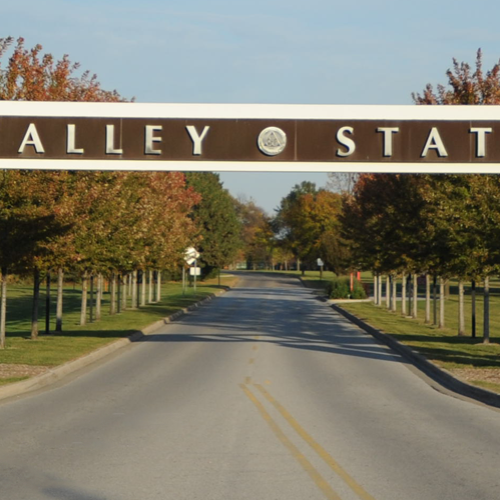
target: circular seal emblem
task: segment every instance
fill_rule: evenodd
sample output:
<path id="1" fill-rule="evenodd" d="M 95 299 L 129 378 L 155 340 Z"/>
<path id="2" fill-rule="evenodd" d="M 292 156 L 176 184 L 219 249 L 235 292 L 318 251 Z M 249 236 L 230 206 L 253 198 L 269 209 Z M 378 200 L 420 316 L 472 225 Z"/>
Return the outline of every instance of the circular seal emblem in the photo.
<path id="1" fill-rule="evenodd" d="M 257 142 L 260 150 L 265 154 L 269 156 L 274 156 L 280 154 L 285 149 L 287 141 L 286 133 L 282 129 L 275 127 L 267 127 L 259 134 Z"/>

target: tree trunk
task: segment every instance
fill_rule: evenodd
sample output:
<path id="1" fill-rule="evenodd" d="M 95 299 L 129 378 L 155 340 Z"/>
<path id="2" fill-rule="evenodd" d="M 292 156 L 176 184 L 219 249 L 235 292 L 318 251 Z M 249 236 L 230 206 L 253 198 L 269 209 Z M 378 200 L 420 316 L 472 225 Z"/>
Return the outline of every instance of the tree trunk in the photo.
<path id="1" fill-rule="evenodd" d="M 378 275 L 377 273 L 373 273 L 373 290 L 374 304 L 377 305 L 378 303 Z"/>
<path id="2" fill-rule="evenodd" d="M 439 280 L 439 300 L 440 304 L 439 319 L 439 323 L 438 327 L 441 329 L 445 327 L 445 281 L 444 279 L 440 277 Z"/>
<path id="3" fill-rule="evenodd" d="M 37 267 L 34 270 L 33 299 L 32 308 L 31 335 L 31 339 L 35 341 L 38 337 L 39 331 L 38 321 L 39 309 L 39 303 L 40 281 L 40 271 Z"/>
<path id="4" fill-rule="evenodd" d="M 378 278 L 378 306 L 382 306 L 382 277 L 379 273 Z"/>
<path id="5" fill-rule="evenodd" d="M 141 306 L 145 306 L 146 304 L 146 272 L 142 270 L 141 273 Z"/>
<path id="6" fill-rule="evenodd" d="M 401 301 L 401 312 L 402 316 L 406 317 L 407 313 L 406 302 L 406 275 L 403 271 L 402 278 Z"/>
<path id="7" fill-rule="evenodd" d="M 101 273 L 97 273 L 97 280 L 96 301 L 96 321 L 99 321 L 101 318 L 102 297 L 103 295 L 103 277 Z"/>
<path id="8" fill-rule="evenodd" d="M 112 271 L 110 278 L 110 315 L 115 315 L 116 313 L 116 302 L 117 296 L 116 291 L 117 293 L 116 286 L 116 274 Z"/>
<path id="9" fill-rule="evenodd" d="M 133 270 L 131 274 L 131 280 L 132 296 L 131 303 L 132 301 L 131 309 L 137 309 L 137 288 L 138 284 L 137 275 L 137 270 Z"/>
<path id="10" fill-rule="evenodd" d="M 412 307 L 412 277 L 411 272 L 408 276 L 407 280 L 408 290 L 408 315 L 410 315 L 411 317 Z"/>
<path id="11" fill-rule="evenodd" d="M 435 275 L 433 278 L 433 325 L 437 326 L 438 323 L 437 318 L 437 278 Z"/>
<path id="12" fill-rule="evenodd" d="M 425 321 L 426 325 L 431 323 L 431 281 L 430 276 L 427 272 L 425 276 L 426 281 L 426 285 L 425 306 Z"/>
<path id="13" fill-rule="evenodd" d="M 414 272 L 413 279 L 413 303 L 412 318 L 416 319 L 418 316 L 418 274 Z"/>
<path id="14" fill-rule="evenodd" d="M 122 286 L 123 279 L 121 274 L 118 274 L 117 279 L 117 313 L 120 313 L 122 308 L 122 295 L 123 291 Z"/>
<path id="15" fill-rule="evenodd" d="M 386 307 L 388 309 L 390 309 L 390 278 L 388 274 L 386 277 L 386 286 L 385 291 Z"/>
<path id="16" fill-rule="evenodd" d="M 7 290 L 7 283 L 8 271 L 6 267 L 2 267 L 1 272 L 1 290 L 0 297 L 1 295 L 0 308 L 0 349 L 4 349 L 6 345 L 6 312 Z"/>
<path id="17" fill-rule="evenodd" d="M 476 284 L 475 280 L 472 280 L 471 285 L 471 306 L 472 310 L 471 315 L 471 332 L 472 338 L 476 338 Z"/>
<path id="18" fill-rule="evenodd" d="M 94 316 L 93 312 L 94 302 L 94 275 L 90 273 L 90 291 L 89 312 L 89 322 L 92 323 L 94 322 Z"/>
<path id="19" fill-rule="evenodd" d="M 127 293 L 128 293 L 127 289 L 127 285 L 128 275 L 123 273 L 121 275 L 121 287 L 122 297 L 127 297 Z M 123 304 L 123 299 L 122 302 Z"/>
<path id="20" fill-rule="evenodd" d="M 128 279 L 128 275 L 123 275 L 122 273 L 121 277 L 122 291 L 122 306 L 121 308 L 124 312 L 127 308 L 127 286 L 126 286 Z"/>
<path id="21" fill-rule="evenodd" d="M 396 313 L 397 309 L 396 301 L 397 297 L 397 279 L 396 275 L 392 275 L 392 296 L 391 311 Z"/>
<path id="22" fill-rule="evenodd" d="M 490 296 L 489 287 L 489 277 L 485 277 L 484 282 L 484 287 L 483 291 L 484 299 L 484 309 L 483 314 L 484 312 L 483 331 L 483 343 L 488 344 L 490 343 L 490 326 L 489 322 L 490 318 L 490 307 L 489 300 Z"/>
<path id="23" fill-rule="evenodd" d="M 459 323 L 458 328 L 458 336 L 465 336 L 465 325 L 464 302 L 464 283 L 461 279 L 458 284 L 459 299 L 458 306 Z"/>
<path id="24" fill-rule="evenodd" d="M 50 334 L 50 323 L 51 301 L 51 273 L 48 269 L 46 279 L 46 295 L 45 306 L 46 304 L 45 311 L 45 334 L 48 335 Z"/>
<path id="25" fill-rule="evenodd" d="M 62 268 L 58 268 L 57 289 L 56 314 L 56 326 L 55 330 L 58 334 L 62 332 L 63 304 L 63 296 L 64 276 L 64 272 Z"/>
<path id="26" fill-rule="evenodd" d="M 153 301 L 153 272 L 154 271 L 150 270 L 148 272 L 149 279 L 148 286 L 148 303 L 152 303 Z"/>
<path id="27" fill-rule="evenodd" d="M 85 325 L 86 323 L 87 309 L 87 302 L 88 280 L 88 276 L 87 271 L 85 271 L 82 276 L 82 287 L 81 308 L 80 321 L 80 325 Z"/>
<path id="28" fill-rule="evenodd" d="M 161 300 L 161 271 L 157 271 L 157 302 L 160 302 Z"/>

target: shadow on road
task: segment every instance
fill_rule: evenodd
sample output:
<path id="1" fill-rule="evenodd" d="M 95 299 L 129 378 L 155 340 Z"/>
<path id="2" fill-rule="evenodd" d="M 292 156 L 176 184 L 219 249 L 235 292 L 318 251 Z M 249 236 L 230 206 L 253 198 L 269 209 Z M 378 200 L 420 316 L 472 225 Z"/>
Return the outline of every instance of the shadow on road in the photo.
<path id="1" fill-rule="evenodd" d="M 168 333 L 156 333 L 143 338 L 137 342 L 154 342 L 187 343 L 196 342 L 209 343 L 256 342 L 272 344 L 287 348 L 331 353 L 390 361 L 406 362 L 387 348 L 348 323 L 324 303 L 318 301 L 310 291 L 297 286 L 297 280 L 284 279 L 284 283 L 291 283 L 290 287 L 274 287 L 254 288 L 246 286 L 240 287 L 234 292 L 219 298 L 209 306 L 202 306 L 201 310 L 169 326 Z"/>

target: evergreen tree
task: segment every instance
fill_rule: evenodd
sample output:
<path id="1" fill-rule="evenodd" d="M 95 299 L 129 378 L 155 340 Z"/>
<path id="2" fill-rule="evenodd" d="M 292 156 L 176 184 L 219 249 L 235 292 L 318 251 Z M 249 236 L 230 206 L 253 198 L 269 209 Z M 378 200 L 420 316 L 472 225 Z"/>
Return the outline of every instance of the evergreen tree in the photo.
<path id="1" fill-rule="evenodd" d="M 232 263 L 236 256 L 241 245 L 241 224 L 238 218 L 233 200 L 227 190 L 223 188 L 218 174 L 205 172 L 191 172 L 186 174 L 187 184 L 201 195 L 201 201 L 193 208 L 192 217 L 198 228 L 198 236 L 201 240 L 197 244 L 197 248 L 201 254 L 200 261 L 203 267 L 203 275 L 208 276 L 215 270 L 220 269 Z"/>

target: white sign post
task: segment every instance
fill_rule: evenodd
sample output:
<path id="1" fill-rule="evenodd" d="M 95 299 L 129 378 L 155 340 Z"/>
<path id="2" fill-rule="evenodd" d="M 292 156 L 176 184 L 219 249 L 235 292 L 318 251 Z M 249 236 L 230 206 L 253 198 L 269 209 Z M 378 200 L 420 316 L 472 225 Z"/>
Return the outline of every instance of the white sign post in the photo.
<path id="1" fill-rule="evenodd" d="M 324 263 L 321 258 L 318 258 L 317 260 L 317 264 L 320 269 L 320 280 L 324 279 L 323 278 L 323 269 Z"/>
<path id="2" fill-rule="evenodd" d="M 184 258 L 185 262 L 190 266 L 194 264 L 194 269 L 199 269 L 196 264 L 197 259 L 200 257 L 200 253 L 193 247 L 188 247 L 185 251 Z M 183 266 L 183 273 L 182 277 L 183 281 L 183 296 L 185 293 L 186 282 L 185 277 L 185 269 Z M 192 267 L 190 267 L 190 275 L 194 277 L 194 291 L 196 294 L 196 276 L 198 275 L 192 273 L 193 269 Z M 200 275 L 200 273 L 197 274 Z"/>

